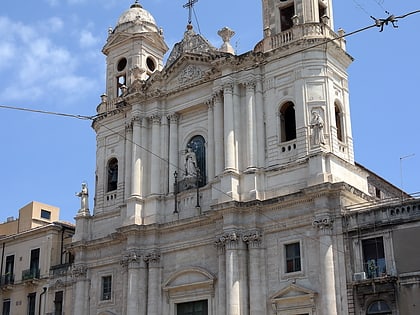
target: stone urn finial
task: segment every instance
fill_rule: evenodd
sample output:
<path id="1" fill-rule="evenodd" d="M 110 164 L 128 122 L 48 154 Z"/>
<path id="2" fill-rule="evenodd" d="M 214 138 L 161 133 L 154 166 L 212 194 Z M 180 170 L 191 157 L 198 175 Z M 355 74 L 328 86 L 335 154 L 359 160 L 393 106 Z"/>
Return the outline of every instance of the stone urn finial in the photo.
<path id="1" fill-rule="evenodd" d="M 220 51 L 232 54 L 235 54 L 235 50 L 234 49 L 230 43 L 230 39 L 235 35 L 235 32 L 229 28 L 228 27 L 224 27 L 218 31 L 218 35 L 222 38 L 223 42 L 222 47 L 221 45 Z"/>

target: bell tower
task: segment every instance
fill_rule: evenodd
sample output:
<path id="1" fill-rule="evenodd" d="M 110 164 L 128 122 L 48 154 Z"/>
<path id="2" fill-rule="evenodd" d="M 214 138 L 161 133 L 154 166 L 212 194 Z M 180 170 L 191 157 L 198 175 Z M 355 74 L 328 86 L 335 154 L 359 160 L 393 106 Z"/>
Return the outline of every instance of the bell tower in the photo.
<path id="1" fill-rule="evenodd" d="M 333 28 L 332 12 L 331 0 L 263 0 L 263 24 L 265 37 L 278 34 L 286 31 L 290 29 L 295 25 L 310 23 L 322 23 L 327 25 L 331 28 Z"/>
<path id="2" fill-rule="evenodd" d="M 102 51 L 107 57 L 107 72 L 106 93 L 107 97 L 113 99 L 123 95 L 126 88 L 131 85 L 137 80 L 146 80 L 154 71 L 163 69 L 163 57 L 168 48 L 163 38 L 163 31 L 157 27 L 156 23 L 152 15 L 147 11 L 136 1 L 129 9 L 121 15 L 114 29 L 110 28 L 107 41 Z"/>
<path id="3" fill-rule="evenodd" d="M 365 181 L 353 174 L 354 158 L 352 134 L 351 128 L 347 69 L 353 59 L 346 51 L 345 41 L 341 36 L 345 34 L 342 30 L 334 31 L 333 27 L 332 0 L 262 0 L 263 20 L 263 39 L 256 46 L 254 51 L 271 54 L 270 66 L 266 68 L 266 98 L 269 104 L 277 106 L 277 118 L 267 117 L 267 125 L 277 129 L 269 128 L 267 135 L 268 167 L 279 165 L 291 169 L 291 164 L 306 160 L 308 164 L 307 180 L 300 178 L 310 186 L 323 182 L 332 182 L 359 178 L 351 184 L 365 192 L 367 188 Z M 298 174 L 288 174 L 293 178 Z"/>

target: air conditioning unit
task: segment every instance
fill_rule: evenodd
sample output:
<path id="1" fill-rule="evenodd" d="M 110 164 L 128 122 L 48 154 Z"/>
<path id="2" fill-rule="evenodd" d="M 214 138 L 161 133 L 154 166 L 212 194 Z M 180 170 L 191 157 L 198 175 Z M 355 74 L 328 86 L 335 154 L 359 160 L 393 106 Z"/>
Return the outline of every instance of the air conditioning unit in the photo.
<path id="1" fill-rule="evenodd" d="M 354 281 L 357 281 L 366 280 L 366 273 L 364 272 L 357 272 L 359 273 L 354 273 Z"/>

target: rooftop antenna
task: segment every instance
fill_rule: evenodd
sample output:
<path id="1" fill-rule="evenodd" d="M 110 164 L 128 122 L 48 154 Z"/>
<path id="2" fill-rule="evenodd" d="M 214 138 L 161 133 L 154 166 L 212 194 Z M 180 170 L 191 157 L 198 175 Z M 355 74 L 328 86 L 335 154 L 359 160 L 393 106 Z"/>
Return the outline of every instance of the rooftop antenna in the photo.
<path id="1" fill-rule="evenodd" d="M 402 200 L 404 199 L 404 195 L 403 178 L 403 172 L 402 163 L 403 159 L 409 158 L 415 156 L 414 152 L 413 154 L 408 155 L 400 157 L 400 172 L 401 188 L 401 196 Z"/>
<path id="2" fill-rule="evenodd" d="M 192 21 L 192 13 L 194 5 L 194 4 L 198 2 L 198 0 L 188 0 L 188 2 L 182 6 L 184 7 L 182 8 L 188 8 L 189 12 L 188 23 L 188 25 L 191 25 Z"/>

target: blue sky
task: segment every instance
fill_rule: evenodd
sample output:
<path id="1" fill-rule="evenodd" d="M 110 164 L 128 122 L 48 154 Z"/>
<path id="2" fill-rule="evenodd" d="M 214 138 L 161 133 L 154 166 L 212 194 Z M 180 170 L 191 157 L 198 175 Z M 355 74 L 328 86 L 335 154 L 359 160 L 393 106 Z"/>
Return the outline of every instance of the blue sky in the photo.
<path id="1" fill-rule="evenodd" d="M 93 116 L 105 87 L 105 58 L 101 52 L 109 27 L 113 27 L 121 14 L 132 4 L 134 0 L 36 0 L 23 3 L 18 1 L 5 1 L 0 12 L 0 105 Z M 376 27 L 347 38 L 347 51 L 356 59 L 349 69 L 350 97 L 354 145 L 356 161 L 410 193 L 420 192 L 420 142 L 419 138 L 420 100 L 420 62 L 419 58 L 420 42 L 420 14 L 414 14 L 398 22 L 399 28 L 395 29 L 388 25 L 381 34 Z M 17 216 L 20 208 L 34 200 L 61 207 L 61 219 L 72 222 L 80 204 L 75 194 L 79 189 L 82 181 L 86 181 L 90 189 L 91 208 L 94 188 L 95 156 L 95 136 L 89 121 L 4 109 L 0 109 L 0 165 L 2 165 L 0 222 L 11 216 Z M 226 25 L 236 32 L 231 42 L 239 54 L 251 50 L 262 37 L 261 1 L 253 0 L 199 0 L 194 9 L 199 23 L 193 18 L 194 29 L 201 32 L 217 48 L 222 44 L 216 32 Z M 369 16 L 386 17 L 385 9 L 394 14 L 399 15 L 420 9 L 415 1 L 360 0 L 336 0 L 334 4 L 334 29 L 343 28 L 347 33 L 374 23 Z M 187 0 L 145 0 L 140 2 L 155 18 L 164 31 L 166 42 L 170 48 L 182 38 L 189 13 L 181 7 Z"/>

